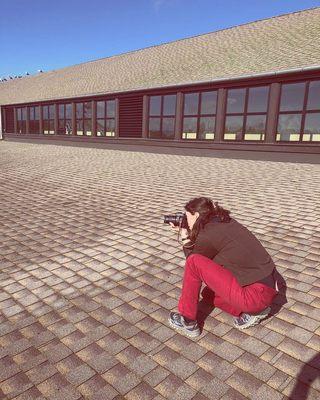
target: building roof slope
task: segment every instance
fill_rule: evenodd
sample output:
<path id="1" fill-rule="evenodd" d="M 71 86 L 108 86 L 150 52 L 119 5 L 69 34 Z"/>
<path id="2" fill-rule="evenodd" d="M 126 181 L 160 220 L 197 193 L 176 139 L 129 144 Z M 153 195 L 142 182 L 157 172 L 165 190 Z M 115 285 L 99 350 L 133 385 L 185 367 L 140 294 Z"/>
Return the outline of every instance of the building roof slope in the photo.
<path id="1" fill-rule="evenodd" d="M 0 84 L 0 104 L 10 104 L 85 96 L 103 93 L 111 93 L 138 90 L 150 88 L 205 82 L 222 79 L 240 77 L 244 75 L 265 73 L 320 65 L 320 7 L 315 8 L 258 21 L 194 37 L 147 48 L 36 75 L 8 81 Z"/>

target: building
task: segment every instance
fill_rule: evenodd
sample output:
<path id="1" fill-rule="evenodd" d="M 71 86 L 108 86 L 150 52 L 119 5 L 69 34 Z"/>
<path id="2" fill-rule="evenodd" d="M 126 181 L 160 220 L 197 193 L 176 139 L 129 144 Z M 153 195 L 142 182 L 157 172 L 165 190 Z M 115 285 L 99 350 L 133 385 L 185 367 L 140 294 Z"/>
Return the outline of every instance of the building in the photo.
<path id="1" fill-rule="evenodd" d="M 292 152 L 297 153 L 320 153 L 320 7 L 310 9 L 254 22 L 202 35 L 52 71 L 0 82 L 1 125 L 4 138 L 36 139 L 40 137 L 54 140 L 103 142 L 215 149 Z"/>

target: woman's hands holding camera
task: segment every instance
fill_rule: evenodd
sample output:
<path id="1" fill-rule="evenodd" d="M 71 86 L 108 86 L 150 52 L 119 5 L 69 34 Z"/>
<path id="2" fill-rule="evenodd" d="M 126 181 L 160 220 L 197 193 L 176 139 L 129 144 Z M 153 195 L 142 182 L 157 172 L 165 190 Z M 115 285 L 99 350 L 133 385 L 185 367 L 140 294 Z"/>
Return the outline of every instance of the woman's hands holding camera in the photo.
<path id="1" fill-rule="evenodd" d="M 178 233 L 180 230 L 180 237 L 183 244 L 187 244 L 190 240 L 189 239 L 189 234 L 187 229 L 185 228 L 180 228 L 179 226 L 175 226 L 172 222 L 169 223 L 172 231 L 176 233 Z"/>

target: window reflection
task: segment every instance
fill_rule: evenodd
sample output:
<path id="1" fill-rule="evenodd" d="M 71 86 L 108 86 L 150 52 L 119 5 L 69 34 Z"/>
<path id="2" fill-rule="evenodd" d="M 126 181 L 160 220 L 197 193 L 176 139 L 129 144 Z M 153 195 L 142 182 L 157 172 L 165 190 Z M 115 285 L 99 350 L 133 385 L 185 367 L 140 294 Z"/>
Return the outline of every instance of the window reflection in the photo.
<path id="1" fill-rule="evenodd" d="M 211 92 L 203 92 L 201 95 L 201 111 L 200 111 L 202 115 L 207 114 L 214 114 L 216 113 L 217 101 L 217 91 L 213 91 Z"/>
<path id="2" fill-rule="evenodd" d="M 167 96 L 162 96 L 164 97 L 163 102 L 163 115 L 166 116 L 174 116 L 176 112 L 176 95 L 165 95 Z"/>
<path id="3" fill-rule="evenodd" d="M 58 111 L 58 134 L 61 135 L 71 135 L 72 133 L 72 105 L 73 104 L 70 103 L 66 104 L 59 104 Z"/>
<path id="4" fill-rule="evenodd" d="M 189 93 L 184 95 L 184 112 L 182 138 L 184 139 L 199 140 L 213 140 L 215 131 L 215 117 L 217 105 L 217 91 L 203 91 L 205 92 Z"/>
<path id="5" fill-rule="evenodd" d="M 96 101 L 96 111 L 97 117 L 96 124 L 97 136 L 110 137 L 115 137 L 115 127 L 116 105 L 116 100 L 107 100 L 105 101 Z M 88 133 L 88 135 L 90 134 L 92 133 Z M 89 132 L 91 131 L 86 131 Z"/>
<path id="6" fill-rule="evenodd" d="M 301 114 L 284 114 L 279 116 L 278 126 L 277 133 L 277 138 L 276 136 L 277 141 L 299 141 L 300 137 L 301 127 L 301 122 L 302 118 Z"/>
<path id="7" fill-rule="evenodd" d="M 266 121 L 266 115 L 248 115 L 246 121 L 245 138 L 243 139 L 248 140 L 264 140 L 265 135 Z"/>
<path id="8" fill-rule="evenodd" d="M 172 95 L 164 95 L 150 96 L 149 101 L 149 137 L 156 139 L 162 138 L 167 139 L 173 139 L 175 134 L 175 124 L 176 102 L 176 94 Z"/>
<path id="9" fill-rule="evenodd" d="M 248 108 L 248 112 L 267 112 L 268 101 L 269 87 L 265 86 L 266 87 L 258 87 L 250 88 L 249 91 Z"/>
<path id="10" fill-rule="evenodd" d="M 194 117 L 185 117 L 183 121 L 183 133 L 182 138 L 185 139 L 196 139 L 197 137 L 197 121 L 198 119 Z"/>
<path id="11" fill-rule="evenodd" d="M 308 99 L 307 108 L 309 110 L 320 110 L 320 81 L 311 81 L 309 87 Z"/>
<path id="12" fill-rule="evenodd" d="M 226 119 L 225 130 L 224 139 L 227 140 L 240 140 L 241 138 L 243 126 L 243 122 L 244 118 L 243 116 L 227 116 Z"/>
<path id="13" fill-rule="evenodd" d="M 184 99 L 184 115 L 196 115 L 198 114 L 199 94 L 200 93 L 193 93 L 189 94 L 185 94 Z"/>
<path id="14" fill-rule="evenodd" d="M 161 113 L 161 96 L 151 96 L 150 98 L 150 102 L 149 115 L 152 116 L 159 116 Z"/>
<path id="15" fill-rule="evenodd" d="M 302 139 L 304 141 L 320 141 L 320 113 L 308 113 L 306 115 L 304 133 Z"/>
<path id="16" fill-rule="evenodd" d="M 303 107 L 304 98 L 305 90 L 305 82 L 300 83 L 288 84 L 282 85 L 281 96 L 280 111 L 302 111 Z"/>
<path id="17" fill-rule="evenodd" d="M 215 117 L 202 117 L 200 118 L 199 131 L 199 139 L 202 140 L 212 140 L 214 139 L 215 123 Z"/>
<path id="18" fill-rule="evenodd" d="M 243 113 L 244 111 L 245 97 L 246 89 L 230 89 L 228 90 L 227 103 L 227 113 Z"/>

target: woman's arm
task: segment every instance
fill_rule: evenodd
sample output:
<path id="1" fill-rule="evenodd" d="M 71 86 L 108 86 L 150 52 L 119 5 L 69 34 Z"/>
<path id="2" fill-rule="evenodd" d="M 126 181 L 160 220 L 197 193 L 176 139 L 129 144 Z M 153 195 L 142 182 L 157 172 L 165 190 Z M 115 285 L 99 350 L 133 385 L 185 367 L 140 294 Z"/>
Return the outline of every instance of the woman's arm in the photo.
<path id="1" fill-rule="evenodd" d="M 218 250 L 214 247 L 213 242 L 207 234 L 203 232 L 201 232 L 198 236 L 194 245 L 191 248 L 190 243 L 183 244 L 183 248 L 186 258 L 190 255 L 193 254 L 200 254 L 208 258 L 212 259 L 218 254 Z"/>

